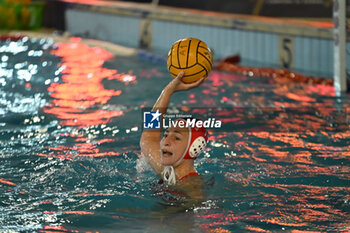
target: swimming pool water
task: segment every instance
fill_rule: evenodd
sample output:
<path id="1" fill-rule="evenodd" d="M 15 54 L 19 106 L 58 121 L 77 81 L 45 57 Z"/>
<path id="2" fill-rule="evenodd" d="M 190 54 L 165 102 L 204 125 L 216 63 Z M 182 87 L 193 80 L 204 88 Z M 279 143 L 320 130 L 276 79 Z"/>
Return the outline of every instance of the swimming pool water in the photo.
<path id="1" fill-rule="evenodd" d="M 139 141 L 141 133 L 141 112 L 143 107 L 151 107 L 166 84 L 171 79 L 164 64 L 141 60 L 136 57 L 118 57 L 98 47 L 87 47 L 76 38 L 68 43 L 55 43 L 49 39 L 34 39 L 25 37 L 16 41 L 0 41 L 0 146 L 0 231 L 29 232 L 309 232 L 313 231 L 350 232 L 349 223 L 350 134 L 348 113 L 350 96 L 335 97 L 332 87 L 324 85 L 310 85 L 294 83 L 281 83 L 265 78 L 260 79 L 213 71 L 207 81 L 199 88 L 186 92 L 177 93 L 173 96 L 170 111 L 193 111 L 206 116 L 208 109 L 214 109 L 225 124 L 222 130 L 211 130 L 208 150 L 196 161 L 197 169 L 208 180 L 207 200 L 200 205 L 189 208 L 181 208 L 181 201 L 173 202 L 165 191 L 157 185 L 157 178 L 140 154 Z"/>

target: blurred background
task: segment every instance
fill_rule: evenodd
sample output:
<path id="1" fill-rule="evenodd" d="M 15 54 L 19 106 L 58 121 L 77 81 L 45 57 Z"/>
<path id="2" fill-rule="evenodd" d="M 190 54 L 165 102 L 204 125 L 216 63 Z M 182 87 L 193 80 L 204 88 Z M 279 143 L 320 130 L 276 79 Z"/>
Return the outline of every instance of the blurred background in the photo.
<path id="1" fill-rule="evenodd" d="M 161 6 L 167 6 L 218 12 L 272 17 L 291 18 L 297 18 L 310 20 L 331 21 L 332 16 L 333 0 L 302 0 L 298 1 L 284 0 L 219 0 L 215 1 L 207 0 L 200 1 L 194 0 L 153 0 L 153 4 L 157 4 Z M 0 0 L 0 28 L 23 29 L 36 29 L 40 26 L 65 30 L 64 11 L 69 2 L 82 3 L 93 3 L 99 1 L 93 0 L 80 0 L 70 1 L 48 0 L 44 1 L 28 0 Z M 121 0 L 119 1 L 115 0 L 107 2 L 131 2 L 147 4 L 152 4 L 152 0 Z M 349 0 L 347 2 L 347 15 L 350 11 Z"/>
<path id="2" fill-rule="evenodd" d="M 298 1 L 286 0 L 216 0 L 218 1 L 206 0 L 201 1 L 195 0 L 153 0 L 153 2 L 161 6 L 167 6 L 191 9 L 220 12 L 225 13 L 242 14 L 260 16 L 303 19 L 308 20 L 325 21 L 332 22 L 332 16 L 333 0 L 302 0 Z M 62 20 L 64 16 L 64 10 L 66 6 L 65 1 L 50 0 L 52 1 L 46 1 L 47 5 L 44 14 L 44 27 L 53 27 L 61 30 L 65 30 L 64 20 Z M 152 4 L 152 0 L 125 0 L 120 2 L 131 2 L 148 4 Z M 94 0 L 77 0 L 76 2 L 87 3 L 96 1 Z M 346 1 L 347 9 L 347 16 L 350 12 L 350 5 L 348 0 Z M 119 2 L 115 0 L 113 2 Z"/>
<path id="3" fill-rule="evenodd" d="M 22 30 L 45 31 L 88 39 L 95 39 L 137 49 L 141 57 L 156 61 L 164 61 L 170 45 L 181 38 L 190 37 L 197 37 L 206 42 L 212 50 L 216 61 L 233 58 L 231 62 L 255 68 L 266 67 L 277 69 L 284 69 L 304 75 L 325 78 L 330 80 L 334 77 L 342 77 L 337 81 L 341 91 L 347 90 L 346 84 L 350 71 L 350 42 L 347 38 L 349 34 L 349 18 L 345 18 L 350 12 L 350 1 L 340 0 L 301 0 L 297 1 L 287 0 L 221 0 L 217 1 L 205 0 L 201 1 L 191 0 L 131 0 L 115 1 L 81 0 L 0 0 L 0 30 Z M 295 74 L 288 75 L 282 74 L 295 81 Z M 245 71 L 234 69 L 235 73 L 244 73 Z M 307 82 L 311 79 L 299 78 L 302 82 Z M 257 72 L 261 77 L 261 70 Z"/>

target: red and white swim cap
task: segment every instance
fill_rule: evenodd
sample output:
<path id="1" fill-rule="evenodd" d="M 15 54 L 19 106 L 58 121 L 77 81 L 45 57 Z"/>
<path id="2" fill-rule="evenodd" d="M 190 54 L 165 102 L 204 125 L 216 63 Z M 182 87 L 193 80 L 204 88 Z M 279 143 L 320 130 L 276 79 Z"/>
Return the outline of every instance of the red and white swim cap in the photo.
<path id="1" fill-rule="evenodd" d="M 198 127 L 194 126 L 196 127 L 190 127 L 189 130 L 189 140 L 185 153 L 183 157 L 185 159 L 196 159 L 199 155 L 201 153 L 205 150 L 207 144 L 208 138 L 208 134 L 205 128 L 203 127 Z"/>
<path id="2" fill-rule="evenodd" d="M 177 166 L 182 160 L 183 159 L 195 159 L 205 150 L 207 143 L 208 139 L 208 135 L 207 130 L 203 127 L 198 127 L 194 126 L 196 127 L 188 127 L 189 131 L 189 134 L 187 146 L 183 155 L 182 156 L 173 166 Z M 180 119 L 177 121 L 182 121 L 186 122 L 186 120 L 184 119 Z"/>

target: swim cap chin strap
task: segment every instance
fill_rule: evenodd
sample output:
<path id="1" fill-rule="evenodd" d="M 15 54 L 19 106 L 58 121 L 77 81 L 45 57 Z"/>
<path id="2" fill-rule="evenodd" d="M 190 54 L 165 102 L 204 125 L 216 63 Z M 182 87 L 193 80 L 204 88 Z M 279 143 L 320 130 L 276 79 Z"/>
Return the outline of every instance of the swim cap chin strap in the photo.
<path id="1" fill-rule="evenodd" d="M 176 179 L 175 172 L 173 166 L 166 166 L 163 171 L 162 174 L 163 180 L 166 184 L 171 185 L 175 185 L 176 183 Z"/>

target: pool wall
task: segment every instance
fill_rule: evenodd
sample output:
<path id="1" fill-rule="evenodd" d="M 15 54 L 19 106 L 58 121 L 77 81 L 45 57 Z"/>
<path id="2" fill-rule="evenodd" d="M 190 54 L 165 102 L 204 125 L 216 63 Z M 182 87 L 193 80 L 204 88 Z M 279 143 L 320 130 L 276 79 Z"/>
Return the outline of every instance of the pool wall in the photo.
<path id="1" fill-rule="evenodd" d="M 168 7 L 154 7 L 149 4 L 137 4 L 121 2 L 99 2 L 86 4 L 70 2 L 65 13 L 66 26 L 68 31 L 74 35 L 80 35 L 116 43 L 127 46 L 150 49 L 165 56 L 172 43 L 181 38 L 188 37 L 198 37 L 207 43 L 213 50 L 215 60 L 236 54 L 240 54 L 243 64 L 252 66 L 277 67 L 286 68 L 309 75 L 325 77 L 333 77 L 333 44 L 332 23 L 289 20 L 242 15 L 228 14 Z M 347 72 L 350 73 L 350 53 L 347 52 Z M 350 43 L 348 39 L 347 47 L 350 51 Z M 349 38 L 350 31 L 347 32 Z"/>

